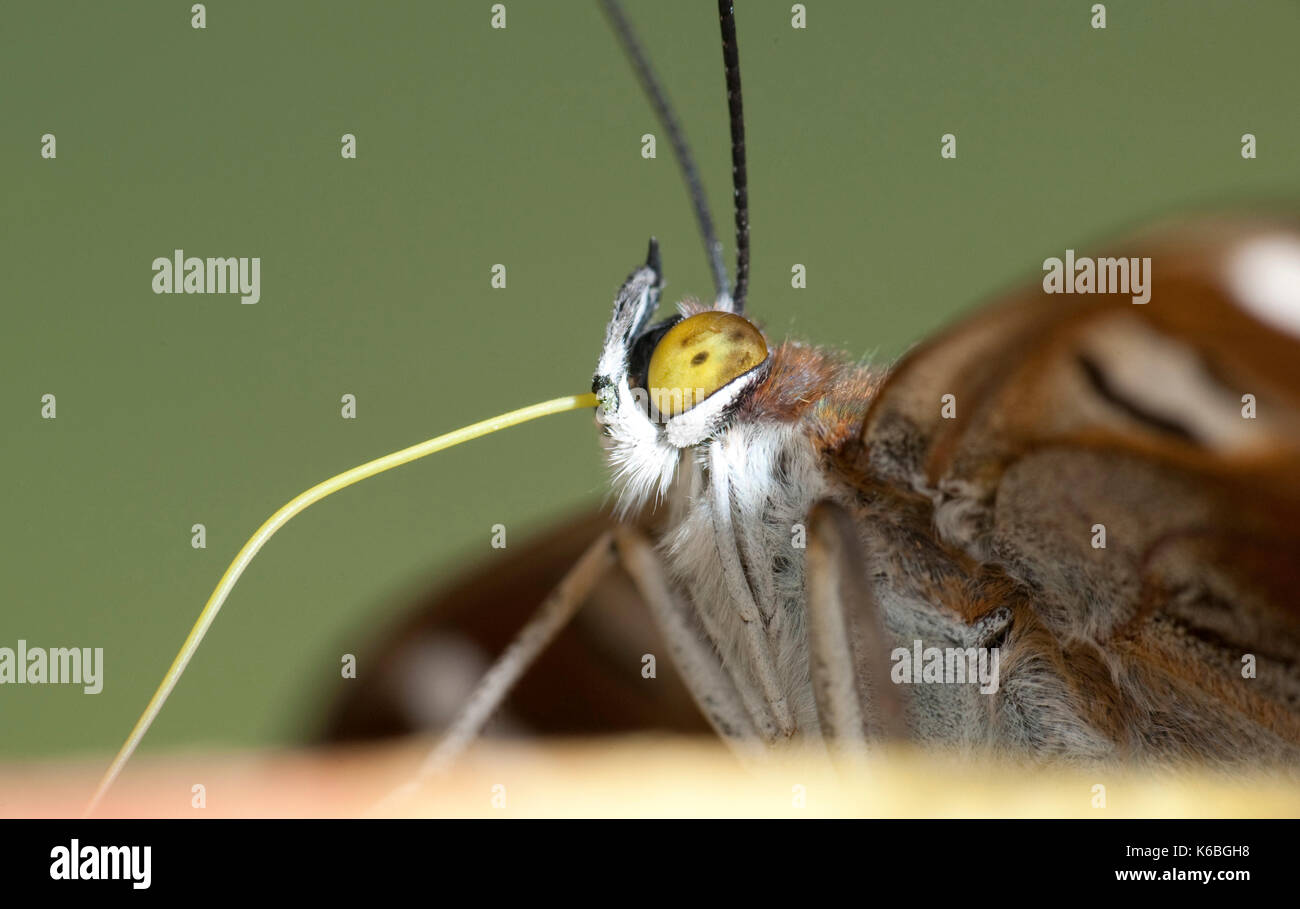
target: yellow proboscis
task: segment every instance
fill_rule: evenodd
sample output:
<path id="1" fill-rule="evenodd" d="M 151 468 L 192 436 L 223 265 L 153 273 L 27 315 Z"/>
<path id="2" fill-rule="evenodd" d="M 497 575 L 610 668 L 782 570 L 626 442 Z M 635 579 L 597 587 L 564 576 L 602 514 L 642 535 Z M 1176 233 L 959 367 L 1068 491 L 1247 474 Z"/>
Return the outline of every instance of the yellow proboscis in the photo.
<path id="1" fill-rule="evenodd" d="M 268 518 L 239 551 L 216 586 L 154 694 L 101 780 L 85 812 L 89 816 L 121 772 L 161 710 L 237 581 L 258 551 L 285 523 L 311 505 L 334 493 L 358 482 L 453 446 L 545 416 L 597 406 L 597 399 L 593 393 L 553 399 L 493 417 L 428 440 L 360 465 L 323 481 L 292 499 Z"/>

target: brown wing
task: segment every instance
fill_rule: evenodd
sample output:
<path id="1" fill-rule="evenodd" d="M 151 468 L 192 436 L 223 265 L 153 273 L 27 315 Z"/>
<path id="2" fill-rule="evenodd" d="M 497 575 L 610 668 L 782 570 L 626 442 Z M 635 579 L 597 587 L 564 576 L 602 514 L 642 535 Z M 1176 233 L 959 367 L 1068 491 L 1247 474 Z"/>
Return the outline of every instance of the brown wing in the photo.
<path id="1" fill-rule="evenodd" d="M 862 490 L 863 520 L 886 524 L 885 583 L 940 601 L 968 623 L 1006 605 L 1014 615 L 1003 664 L 1004 691 L 992 725 L 1031 747 L 1065 751 L 1072 733 L 1057 734 L 1033 717 L 1057 710 L 1057 725 L 1077 721 L 1127 755 L 1300 756 L 1300 406 L 1300 340 L 1292 333 L 1300 267 L 1300 234 L 1295 224 L 1256 219 L 1193 222 L 1123 244 L 1114 256 L 1151 258 L 1151 301 L 1135 305 L 1130 294 L 1047 294 L 1040 286 L 981 312 L 907 356 L 881 387 L 865 420 L 861 444 L 844 452 L 842 473 Z M 1048 697 L 1042 684 L 1050 676 L 1062 684 Z"/>
<path id="2" fill-rule="evenodd" d="M 525 543 L 512 547 L 419 599 L 399 626 L 390 630 L 370 653 L 360 655 L 358 679 L 347 681 L 322 734 L 326 741 L 356 740 L 438 730 L 451 720 L 476 682 L 597 535 L 613 523 L 607 515 L 593 511 L 563 523 Z M 665 656 L 667 651 L 627 575 L 617 567 L 600 583 L 583 608 L 522 679 L 488 730 L 488 734 L 597 734 L 653 730 L 700 733 L 709 729 Z M 655 679 L 642 678 L 642 654 L 658 654 Z"/>

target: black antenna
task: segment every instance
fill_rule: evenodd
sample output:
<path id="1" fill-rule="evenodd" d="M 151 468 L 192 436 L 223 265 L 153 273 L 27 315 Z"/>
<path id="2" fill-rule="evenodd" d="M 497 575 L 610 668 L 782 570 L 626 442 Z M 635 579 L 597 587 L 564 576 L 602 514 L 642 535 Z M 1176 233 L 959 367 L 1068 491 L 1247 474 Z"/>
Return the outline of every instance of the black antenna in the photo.
<path id="1" fill-rule="evenodd" d="M 617 0 L 600 0 L 602 5 L 635 70 L 642 87 L 661 124 L 668 134 L 688 190 L 713 274 L 716 295 L 721 299 L 728 294 L 728 280 L 722 256 L 722 245 L 717 239 L 706 196 L 684 134 L 668 99 L 630 23 Z M 739 108 L 733 108 L 733 138 L 735 134 L 735 117 Z M 738 74 L 736 79 L 737 105 L 739 96 Z M 741 174 L 743 175 L 743 148 L 741 154 Z M 734 60 L 734 28 L 733 24 L 732 41 Z"/>
<path id="2" fill-rule="evenodd" d="M 749 262 L 749 238 L 747 176 L 742 94 L 733 0 L 718 0 L 718 5 L 730 122 L 733 188 L 737 250 L 736 282 L 734 295 L 733 312 L 743 313 L 747 293 Z"/>

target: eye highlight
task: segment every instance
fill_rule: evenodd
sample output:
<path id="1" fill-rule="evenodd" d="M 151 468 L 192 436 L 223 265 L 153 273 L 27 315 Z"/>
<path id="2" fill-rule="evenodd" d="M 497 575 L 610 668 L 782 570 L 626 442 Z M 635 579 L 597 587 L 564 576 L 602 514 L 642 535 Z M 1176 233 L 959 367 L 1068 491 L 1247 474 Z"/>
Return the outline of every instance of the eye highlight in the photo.
<path id="1" fill-rule="evenodd" d="M 742 316 L 724 312 L 711 311 L 694 315 L 676 324 L 660 339 L 651 356 L 647 376 L 650 397 L 664 416 L 672 416 L 685 411 L 729 382 L 763 362 L 769 353 L 759 330 Z"/>

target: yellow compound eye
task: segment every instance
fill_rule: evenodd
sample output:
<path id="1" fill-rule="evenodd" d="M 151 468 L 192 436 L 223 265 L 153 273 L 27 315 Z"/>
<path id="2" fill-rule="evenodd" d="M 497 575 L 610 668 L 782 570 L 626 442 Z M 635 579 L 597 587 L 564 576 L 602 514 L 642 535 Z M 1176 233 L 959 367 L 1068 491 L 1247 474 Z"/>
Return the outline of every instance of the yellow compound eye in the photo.
<path id="1" fill-rule="evenodd" d="M 664 416 L 672 416 L 687 410 L 726 384 L 764 361 L 768 352 L 761 333 L 747 320 L 741 316 L 725 312 L 709 311 L 692 316 L 676 324 L 660 339 L 651 356 L 647 375 L 650 397 Z"/>

